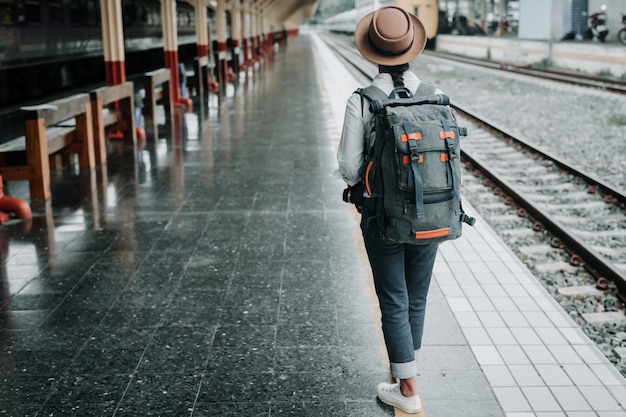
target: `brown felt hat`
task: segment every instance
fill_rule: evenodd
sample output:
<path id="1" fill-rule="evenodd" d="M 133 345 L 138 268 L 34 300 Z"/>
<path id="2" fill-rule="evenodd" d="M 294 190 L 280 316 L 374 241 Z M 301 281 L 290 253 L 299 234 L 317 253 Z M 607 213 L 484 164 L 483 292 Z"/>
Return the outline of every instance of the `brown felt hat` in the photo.
<path id="1" fill-rule="evenodd" d="M 355 32 L 355 44 L 362 55 L 367 59 L 377 64 L 388 66 L 400 65 L 409 62 L 422 52 L 426 43 L 426 33 L 421 21 L 415 16 L 396 6 L 385 6 L 365 16 L 357 25 Z"/>

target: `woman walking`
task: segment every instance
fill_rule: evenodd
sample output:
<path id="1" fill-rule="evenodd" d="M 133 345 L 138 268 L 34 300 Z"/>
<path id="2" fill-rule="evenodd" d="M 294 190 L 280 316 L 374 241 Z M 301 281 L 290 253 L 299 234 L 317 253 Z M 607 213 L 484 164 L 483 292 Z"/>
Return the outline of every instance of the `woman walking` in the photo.
<path id="1" fill-rule="evenodd" d="M 352 192 L 363 196 L 361 227 L 381 311 L 383 333 L 390 364 L 391 375 L 399 382 L 393 383 L 380 382 L 377 387 L 377 396 L 384 403 L 397 407 L 407 413 L 419 413 L 422 407 L 417 388 L 417 357 L 421 347 L 427 295 L 438 247 L 437 243 L 417 245 L 391 242 L 382 238 L 377 228 L 380 222 L 374 221 L 375 206 L 364 190 L 363 183 L 365 168 L 365 137 L 373 132 L 373 117 L 366 99 L 354 92 L 348 99 L 341 139 L 337 155 L 340 173 Z M 425 30 L 418 18 L 395 6 L 387 6 L 365 16 L 358 24 L 355 30 L 355 43 L 362 56 L 378 65 L 379 72 L 371 83 L 389 95 L 394 88 L 403 86 L 415 93 L 421 81 L 409 68 L 409 62 L 421 54 L 426 42 Z"/>

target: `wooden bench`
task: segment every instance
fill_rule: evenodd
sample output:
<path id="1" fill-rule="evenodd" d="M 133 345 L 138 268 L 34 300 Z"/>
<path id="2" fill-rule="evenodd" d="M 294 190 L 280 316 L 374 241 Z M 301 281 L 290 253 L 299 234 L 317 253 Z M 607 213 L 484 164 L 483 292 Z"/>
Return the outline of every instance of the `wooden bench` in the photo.
<path id="1" fill-rule="evenodd" d="M 172 125 L 173 115 L 173 98 L 170 73 L 170 69 L 159 69 L 144 74 L 144 84 L 145 94 L 143 112 L 145 122 L 146 134 L 155 138 L 158 136 L 158 126 L 156 116 L 156 108 L 158 104 L 164 105 L 165 113 L 165 118 L 166 124 Z"/>
<path id="2" fill-rule="evenodd" d="M 56 100 L 42 105 L 23 107 L 24 127 L 25 135 L 7 142 L 0 145 L 0 174 L 5 181 L 17 181 L 24 180 L 29 181 L 30 196 L 31 200 L 45 200 L 51 198 L 50 181 L 50 167 L 55 167 L 57 156 L 77 154 L 80 170 L 92 170 L 95 166 L 95 158 L 93 134 L 92 108 L 88 94 L 78 94 L 72 96 Z"/>
<path id="3" fill-rule="evenodd" d="M 210 59 L 206 56 L 194 58 L 193 68 L 195 73 L 187 78 L 187 87 L 190 92 L 195 91 L 196 95 L 201 96 L 210 90 L 209 82 L 210 76 L 214 66 L 209 60 Z"/>
<path id="4" fill-rule="evenodd" d="M 136 132 L 134 118 L 134 87 L 132 81 L 128 81 L 118 85 L 103 87 L 93 90 L 89 93 L 92 107 L 94 144 L 95 150 L 96 163 L 102 165 L 106 163 L 107 155 L 107 138 L 112 131 L 118 131 L 122 132 L 125 143 L 129 144 L 136 145 Z"/>

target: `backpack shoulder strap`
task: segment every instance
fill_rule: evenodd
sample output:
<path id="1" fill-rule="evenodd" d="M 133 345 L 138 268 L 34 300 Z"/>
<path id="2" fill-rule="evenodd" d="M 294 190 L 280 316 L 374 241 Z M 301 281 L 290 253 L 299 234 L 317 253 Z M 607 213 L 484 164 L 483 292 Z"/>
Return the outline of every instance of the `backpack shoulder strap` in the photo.
<path id="1" fill-rule="evenodd" d="M 383 100 L 388 98 L 388 95 L 384 93 L 381 89 L 373 85 L 363 88 L 359 89 L 361 93 L 361 95 L 366 97 L 371 100 L 377 99 L 381 99 Z"/>
<path id="2" fill-rule="evenodd" d="M 362 115 L 363 117 L 364 99 L 367 98 L 370 102 L 377 99 L 381 100 L 385 100 L 389 97 L 381 89 L 375 86 L 371 85 L 363 88 L 359 88 L 354 92 L 359 94 L 361 99 L 361 103 Z"/>
<path id="3" fill-rule="evenodd" d="M 390 97 L 379 88 L 371 84 L 370 86 L 362 88 L 358 88 L 354 93 L 360 94 L 363 103 L 363 96 L 371 101 L 378 99 L 381 100 L 386 100 Z M 436 94 L 437 86 L 433 83 L 422 81 L 419 85 L 415 93 L 415 96 L 428 96 Z"/>

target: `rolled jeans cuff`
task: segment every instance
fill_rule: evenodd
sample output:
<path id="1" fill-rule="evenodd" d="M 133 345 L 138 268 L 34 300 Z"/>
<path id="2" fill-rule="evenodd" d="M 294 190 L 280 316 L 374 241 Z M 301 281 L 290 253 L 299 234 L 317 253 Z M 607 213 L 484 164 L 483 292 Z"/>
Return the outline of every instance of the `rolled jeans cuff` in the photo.
<path id="1" fill-rule="evenodd" d="M 390 369 L 392 377 L 400 379 L 406 379 L 415 377 L 417 373 L 416 362 L 414 359 L 413 361 L 402 363 L 396 363 L 390 362 Z"/>

